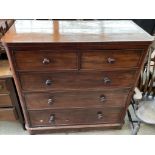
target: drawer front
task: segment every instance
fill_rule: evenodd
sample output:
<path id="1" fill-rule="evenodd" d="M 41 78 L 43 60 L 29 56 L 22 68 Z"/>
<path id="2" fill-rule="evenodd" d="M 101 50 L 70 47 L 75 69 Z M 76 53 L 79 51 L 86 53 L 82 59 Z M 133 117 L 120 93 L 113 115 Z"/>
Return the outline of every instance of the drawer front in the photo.
<path id="1" fill-rule="evenodd" d="M 17 118 L 16 113 L 14 108 L 0 108 L 0 121 L 15 121 Z"/>
<path id="2" fill-rule="evenodd" d="M 126 101 L 129 91 L 128 89 L 124 89 L 120 90 L 115 90 L 107 91 L 109 90 L 101 91 L 76 91 L 68 92 L 42 93 L 29 93 L 25 94 L 25 98 L 27 107 L 29 110 L 36 110 L 47 109 L 51 109 L 74 108 L 79 108 L 102 107 L 100 108 L 107 107 L 121 107 L 125 106 Z"/>
<path id="3" fill-rule="evenodd" d="M 16 51 L 14 54 L 16 61 L 16 66 L 17 70 L 24 70 L 33 71 L 37 71 L 44 70 L 42 71 L 55 70 L 63 70 L 76 69 L 77 67 L 77 55 L 75 51 Z"/>
<path id="4" fill-rule="evenodd" d="M 39 74 L 35 73 L 27 74 L 29 73 L 21 74 L 20 73 L 20 78 L 23 90 L 31 91 L 32 90 L 36 91 L 37 90 L 60 90 L 79 89 L 100 89 L 116 87 L 131 87 L 133 84 L 135 80 L 135 75 L 136 71 L 122 71 L 118 72 L 71 72 L 59 73 Z"/>
<path id="5" fill-rule="evenodd" d="M 0 107 L 3 107 L 12 106 L 12 102 L 10 96 L 7 94 L 0 94 Z"/>
<path id="6" fill-rule="evenodd" d="M 8 92 L 6 84 L 6 80 L 0 80 L 0 93 L 7 93 Z"/>
<path id="7" fill-rule="evenodd" d="M 142 50 L 95 50 L 91 51 L 88 51 L 82 52 L 81 68 L 84 69 L 98 69 L 103 70 L 108 69 L 112 70 L 120 68 L 132 68 L 139 67 L 140 64 L 139 64 L 141 56 L 142 56 Z"/>
<path id="8" fill-rule="evenodd" d="M 55 110 L 29 111 L 30 118 L 31 122 L 31 125 L 35 127 L 36 126 L 49 126 L 66 125 L 73 125 L 92 124 L 111 123 L 116 123 L 120 122 L 121 112 L 122 114 L 122 109 L 120 108 L 113 108 L 105 109 L 97 108 L 95 109 L 85 109 L 67 110 Z"/>

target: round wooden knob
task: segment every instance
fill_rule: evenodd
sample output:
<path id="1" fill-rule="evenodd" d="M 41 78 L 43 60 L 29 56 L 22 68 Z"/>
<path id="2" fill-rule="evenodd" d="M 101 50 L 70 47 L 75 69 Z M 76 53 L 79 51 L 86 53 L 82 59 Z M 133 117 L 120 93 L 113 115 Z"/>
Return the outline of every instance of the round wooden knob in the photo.
<path id="1" fill-rule="evenodd" d="M 111 64 L 115 63 L 115 59 L 113 58 L 108 58 L 107 61 L 110 65 Z"/>
<path id="2" fill-rule="evenodd" d="M 108 77 L 104 77 L 104 79 L 103 79 L 105 84 L 110 84 L 111 82 L 111 81 Z"/>
<path id="3" fill-rule="evenodd" d="M 46 82 L 46 86 L 47 84 L 48 86 L 52 84 L 52 81 L 50 80 L 46 80 L 45 84 Z"/>
<path id="4" fill-rule="evenodd" d="M 55 121 L 55 114 L 51 114 L 49 119 L 49 123 L 54 123 Z"/>
<path id="5" fill-rule="evenodd" d="M 105 102 L 106 98 L 104 95 L 101 95 L 100 97 L 100 101 L 103 102 Z"/>
<path id="6" fill-rule="evenodd" d="M 98 112 L 97 114 L 97 118 L 100 119 L 104 118 L 103 117 L 103 116 L 102 112 Z"/>
<path id="7" fill-rule="evenodd" d="M 50 59 L 46 58 L 44 58 L 42 63 L 45 64 L 49 64 L 50 63 Z"/>
<path id="8" fill-rule="evenodd" d="M 48 104 L 51 105 L 54 103 L 54 99 L 53 98 L 49 98 L 51 99 L 48 99 Z"/>

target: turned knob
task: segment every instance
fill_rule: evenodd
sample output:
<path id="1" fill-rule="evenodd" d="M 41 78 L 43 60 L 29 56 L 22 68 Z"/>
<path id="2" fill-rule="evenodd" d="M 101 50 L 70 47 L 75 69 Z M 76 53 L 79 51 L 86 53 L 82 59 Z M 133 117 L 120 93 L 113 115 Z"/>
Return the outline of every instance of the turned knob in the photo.
<path id="1" fill-rule="evenodd" d="M 50 80 L 46 80 L 45 84 L 46 82 L 46 86 L 47 84 L 48 86 L 52 84 L 52 81 Z"/>
<path id="2" fill-rule="evenodd" d="M 48 99 L 48 104 L 51 105 L 54 103 L 54 99 L 53 98 L 49 98 L 51 99 Z"/>
<path id="3" fill-rule="evenodd" d="M 102 112 L 98 112 L 97 114 L 97 118 L 100 119 L 104 118 L 103 117 L 103 116 Z"/>
<path id="4" fill-rule="evenodd" d="M 49 119 L 49 123 L 54 123 L 55 121 L 55 115 L 53 114 L 51 114 Z"/>
<path id="5" fill-rule="evenodd" d="M 46 58 L 44 58 L 42 62 L 44 64 L 49 64 L 50 63 L 50 59 Z"/>
<path id="6" fill-rule="evenodd" d="M 105 84 L 110 84 L 111 82 L 111 81 L 108 77 L 104 77 L 104 79 L 103 79 Z"/>
<path id="7" fill-rule="evenodd" d="M 100 97 L 100 101 L 103 102 L 105 102 L 106 98 L 104 95 L 101 95 Z"/>
<path id="8" fill-rule="evenodd" d="M 110 56 L 107 60 L 108 63 L 111 64 L 115 63 L 115 59 L 114 58 L 110 58 Z"/>

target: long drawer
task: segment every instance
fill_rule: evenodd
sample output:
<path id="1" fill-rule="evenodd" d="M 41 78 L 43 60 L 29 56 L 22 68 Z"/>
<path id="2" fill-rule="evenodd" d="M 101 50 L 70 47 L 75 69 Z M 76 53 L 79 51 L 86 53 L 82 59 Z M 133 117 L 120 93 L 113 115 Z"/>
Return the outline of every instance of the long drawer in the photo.
<path id="1" fill-rule="evenodd" d="M 112 123 L 120 123 L 120 119 L 122 112 L 123 109 L 121 108 L 105 108 L 107 109 L 95 108 L 91 109 L 85 109 L 67 110 L 43 110 L 33 111 L 29 111 L 29 113 L 31 124 L 32 127 L 43 126 L 49 126 L 66 125 L 76 125 L 89 124 L 93 124 Z"/>
<path id="2" fill-rule="evenodd" d="M 129 50 L 123 49 L 121 50 L 91 50 L 82 52 L 81 61 L 81 69 L 91 69 L 110 70 L 108 69 L 112 70 L 120 68 L 132 68 L 139 67 L 140 65 L 140 59 L 142 55 L 143 51 L 142 53 L 143 50 L 139 50 L 135 49 Z"/>
<path id="3" fill-rule="evenodd" d="M 0 94 L 0 107 L 5 107 L 12 106 L 12 102 L 10 97 L 9 94 Z"/>
<path id="4" fill-rule="evenodd" d="M 24 70 L 33 71 L 37 71 L 44 70 L 42 71 L 59 70 L 64 70 L 73 69 L 77 69 L 77 56 L 76 51 L 72 50 L 73 51 L 67 50 L 69 51 L 59 50 L 49 50 L 51 51 L 44 50 L 46 51 L 16 51 L 14 54 L 16 61 L 16 66 L 17 70 Z"/>
<path id="5" fill-rule="evenodd" d="M 15 108 L 0 108 L 0 121 L 14 121 L 18 118 L 17 117 L 16 113 Z"/>
<path id="6" fill-rule="evenodd" d="M 127 97 L 129 92 L 129 89 L 125 89 L 119 90 L 115 89 L 117 90 L 113 90 L 107 91 L 109 90 L 99 91 L 78 91 L 58 92 L 54 92 L 35 93 L 26 93 L 25 95 L 26 105 L 29 110 L 33 110 L 50 109 L 55 109 L 76 108 L 80 108 L 101 107 L 99 108 L 108 107 L 121 107 L 125 106 Z"/>
<path id="7" fill-rule="evenodd" d="M 19 74 L 20 80 L 22 85 L 22 89 L 28 91 L 35 90 L 33 91 L 44 90 L 57 90 L 76 89 L 102 89 L 116 87 L 131 87 L 133 84 L 135 80 L 135 75 L 136 71 L 132 70 L 134 71 L 129 71 L 109 72 L 74 72 L 46 73 L 41 74 L 37 73 L 24 73 Z"/>

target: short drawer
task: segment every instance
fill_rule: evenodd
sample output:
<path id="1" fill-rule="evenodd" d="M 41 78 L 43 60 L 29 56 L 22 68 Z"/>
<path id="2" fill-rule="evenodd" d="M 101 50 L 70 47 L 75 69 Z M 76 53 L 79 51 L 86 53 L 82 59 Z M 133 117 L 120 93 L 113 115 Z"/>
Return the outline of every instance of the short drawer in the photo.
<path id="1" fill-rule="evenodd" d="M 73 69 L 73 70 L 77 68 L 77 56 L 76 51 L 54 51 L 50 50 L 52 51 L 18 51 L 14 52 L 14 54 L 16 62 L 16 69 L 18 70 L 37 71 L 44 70 L 42 71 L 57 70 L 68 70 Z"/>
<path id="2" fill-rule="evenodd" d="M 14 108 L 0 108 L 0 121 L 15 121 L 17 119 L 16 112 Z"/>
<path id="3" fill-rule="evenodd" d="M 131 49 L 133 50 L 127 50 L 123 49 L 125 50 L 98 50 L 86 51 L 82 52 L 81 61 L 81 69 L 91 69 L 110 70 L 108 69 L 112 70 L 122 68 L 135 68 L 140 66 L 140 59 L 142 55 L 143 51 L 142 53 L 143 50 Z"/>
<path id="4" fill-rule="evenodd" d="M 122 108 L 111 108 L 107 109 L 95 108 L 93 109 L 83 109 L 65 110 L 47 110 L 29 111 L 30 118 L 31 124 L 33 127 L 40 126 L 49 126 L 68 125 L 79 125 L 86 124 L 84 125 L 91 124 L 112 123 L 119 123 L 120 121 L 121 116 L 122 112 Z"/>
<path id="5" fill-rule="evenodd" d="M 124 107 L 126 102 L 127 97 L 129 92 L 129 89 L 124 89 L 120 90 L 114 90 L 94 91 L 75 91 L 61 92 L 57 92 L 51 93 L 53 92 L 41 93 L 26 93 L 25 95 L 26 105 L 29 110 L 33 110 L 52 109 L 56 109 L 75 108 L 79 108 L 102 107 L 100 108 L 107 107 Z"/>
<path id="6" fill-rule="evenodd" d="M 119 72 L 74 72 L 48 73 L 41 74 L 35 73 L 25 73 L 20 74 L 20 80 L 22 85 L 22 89 L 27 91 L 32 90 L 36 91 L 41 90 L 56 90 L 85 89 L 102 89 L 116 87 L 132 87 L 133 84 L 135 80 L 135 75 L 136 71 L 121 71 Z"/>
<path id="7" fill-rule="evenodd" d="M 0 94 L 0 107 L 5 107 L 12 106 L 12 102 L 10 97 L 9 94 Z"/>
<path id="8" fill-rule="evenodd" d="M 0 80 L 0 94 L 3 93 L 8 93 L 6 82 L 6 80 Z"/>

